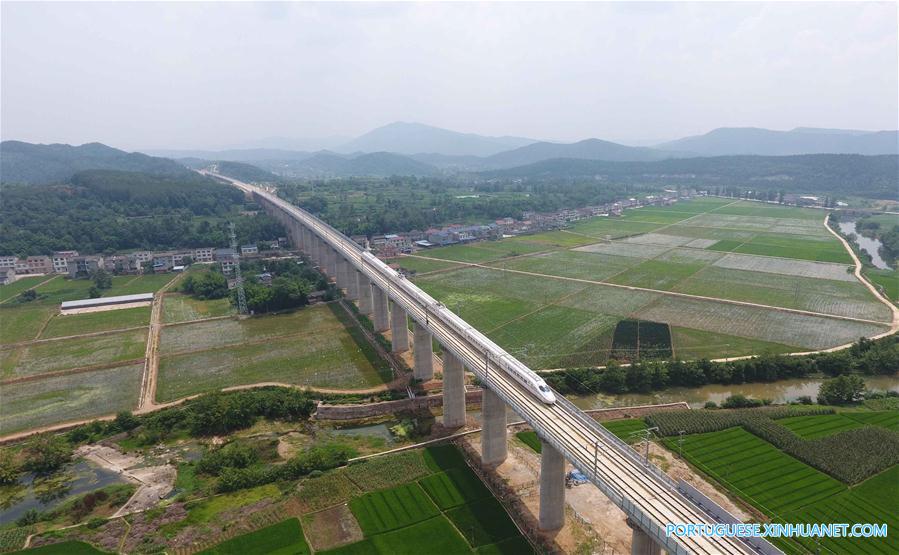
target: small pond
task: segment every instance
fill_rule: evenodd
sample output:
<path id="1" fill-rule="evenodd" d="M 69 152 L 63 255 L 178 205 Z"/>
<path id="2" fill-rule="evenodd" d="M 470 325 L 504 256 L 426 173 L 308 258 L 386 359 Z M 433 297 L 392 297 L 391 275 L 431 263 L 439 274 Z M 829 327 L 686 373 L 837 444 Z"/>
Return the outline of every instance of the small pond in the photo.
<path id="1" fill-rule="evenodd" d="M 20 477 L 19 484 L 0 488 L 0 525 L 13 522 L 32 509 L 42 512 L 55 508 L 70 498 L 91 492 L 115 484 L 128 483 L 118 473 L 101 468 L 83 459 L 69 465 L 62 471 L 48 478 L 36 478 L 34 474 L 26 474 Z"/>

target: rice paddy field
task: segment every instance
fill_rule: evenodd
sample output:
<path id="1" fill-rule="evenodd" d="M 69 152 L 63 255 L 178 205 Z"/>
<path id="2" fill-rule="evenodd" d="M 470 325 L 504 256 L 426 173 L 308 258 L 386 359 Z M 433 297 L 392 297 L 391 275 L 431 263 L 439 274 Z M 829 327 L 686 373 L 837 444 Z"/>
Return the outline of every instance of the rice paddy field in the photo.
<path id="1" fill-rule="evenodd" d="M 4 435 L 35 427 L 73 420 L 84 419 L 134 408 L 138 399 L 143 366 L 139 363 L 80 373 L 57 376 L 0 387 L 0 405 L 4 406 L 0 414 L 0 434 Z"/>
<path id="2" fill-rule="evenodd" d="M 663 443 L 674 452 L 682 450 L 684 458 L 700 471 L 708 475 L 732 493 L 778 522 L 795 523 L 886 523 L 889 529 L 895 529 L 899 524 L 895 509 L 896 501 L 899 497 L 899 465 L 894 466 L 854 486 L 850 487 L 802 463 L 742 428 L 738 427 L 716 432 L 685 436 L 682 443 L 676 438 L 666 438 Z M 866 425 L 877 425 L 896 430 L 899 425 L 899 411 L 847 410 L 832 414 L 783 418 L 777 421 L 804 439 L 816 439 Z M 892 533 L 886 538 L 842 538 L 775 540 L 777 546 L 787 553 L 894 553 L 899 551 L 899 537 Z M 627 421 L 619 421 L 624 429 Z M 635 428 L 639 422 L 633 419 Z"/>
<path id="3" fill-rule="evenodd" d="M 157 392 L 157 399 L 164 402 L 202 392 L 238 385 L 265 382 L 276 382 L 336 389 L 365 389 L 382 384 L 393 378 L 389 366 L 374 353 L 357 329 L 339 318 L 341 309 L 332 305 L 317 305 L 290 313 L 239 320 L 230 319 L 166 326 L 161 335 L 161 354 Z"/>
<path id="4" fill-rule="evenodd" d="M 419 286 L 533 368 L 544 369 L 605 363 L 611 348 L 611 333 L 619 320 L 639 318 L 671 325 L 673 356 L 718 358 L 767 353 L 801 352 L 833 347 L 887 331 L 892 313 L 853 276 L 850 256 L 824 225 L 823 211 L 706 197 L 663 206 L 627 210 L 621 218 L 601 217 L 577 222 L 565 230 L 434 249 L 393 260 L 402 267 L 438 263 L 414 279 Z"/>

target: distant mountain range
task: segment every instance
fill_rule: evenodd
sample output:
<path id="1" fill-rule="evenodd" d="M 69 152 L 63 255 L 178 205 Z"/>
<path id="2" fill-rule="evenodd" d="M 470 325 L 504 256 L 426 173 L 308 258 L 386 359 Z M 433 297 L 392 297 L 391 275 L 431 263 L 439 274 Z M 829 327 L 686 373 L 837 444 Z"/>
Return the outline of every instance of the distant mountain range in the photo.
<path id="1" fill-rule="evenodd" d="M 419 175 L 435 175 L 448 172 L 477 172 L 517 167 L 557 159 L 633 162 L 644 162 L 680 158 L 732 155 L 761 155 L 770 156 L 827 153 L 865 154 L 870 155 L 899 153 L 899 131 L 876 132 L 832 129 L 798 128 L 791 131 L 776 131 L 753 128 L 720 128 L 701 136 L 689 137 L 649 147 L 634 147 L 593 138 L 573 143 L 548 142 L 516 137 L 490 137 L 447 130 L 421 124 L 397 122 L 373 130 L 331 151 L 313 152 L 263 148 L 216 151 L 150 151 L 151 154 L 176 158 L 194 157 L 209 160 L 226 160 L 250 163 L 276 174 L 300 177 L 367 175 L 379 176 L 400 173 Z"/>
<path id="2" fill-rule="evenodd" d="M 505 136 L 501 137 L 491 137 L 468 133 L 461 133 L 418 123 L 395 122 L 375 129 L 333 150 L 344 153 L 363 152 L 390 152 L 408 155 L 426 153 L 433 153 L 454 156 L 475 156 L 484 157 L 538 142 L 532 139 Z"/>
<path id="3" fill-rule="evenodd" d="M 145 173 L 158 176 L 182 176 L 191 172 L 182 165 L 170 159 L 154 157 L 139 153 L 130 153 L 98 143 L 90 143 L 78 146 L 59 144 L 34 144 L 17 141 L 3 141 L 0 145 L 0 182 L 32 184 L 60 182 L 66 181 L 79 171 L 88 170 L 113 170 Z"/>
<path id="4" fill-rule="evenodd" d="M 490 176 L 533 175 L 589 175 L 600 172 L 588 162 L 648 162 L 718 156 L 785 156 L 826 153 L 875 155 L 899 153 L 899 132 L 805 128 L 783 131 L 749 128 L 720 128 L 703 135 L 676 140 L 649 147 L 634 147 L 593 138 L 573 143 L 548 142 L 516 137 L 492 137 L 456 132 L 416 123 L 395 123 L 376 129 L 342 145 L 335 151 L 310 151 L 263 148 L 219 150 L 151 150 L 149 154 L 129 153 L 97 143 L 78 146 L 60 145 L 36 145 L 15 141 L 0 143 L 2 167 L 0 178 L 5 183 L 38 183 L 64 181 L 80 170 L 105 169 L 166 175 L 187 171 L 184 166 L 196 168 L 219 162 L 250 164 L 256 168 L 234 165 L 229 169 L 249 179 L 275 180 L 281 177 L 326 178 L 330 177 L 407 175 L 428 176 L 463 173 L 482 173 Z"/>
<path id="5" fill-rule="evenodd" d="M 815 128 L 798 128 L 788 131 L 779 131 L 756 128 L 719 128 L 703 135 L 684 138 L 654 146 L 660 150 L 688 152 L 701 156 L 752 155 L 782 156 L 808 154 L 851 154 L 874 155 L 899 153 L 899 131 L 865 131 Z"/>

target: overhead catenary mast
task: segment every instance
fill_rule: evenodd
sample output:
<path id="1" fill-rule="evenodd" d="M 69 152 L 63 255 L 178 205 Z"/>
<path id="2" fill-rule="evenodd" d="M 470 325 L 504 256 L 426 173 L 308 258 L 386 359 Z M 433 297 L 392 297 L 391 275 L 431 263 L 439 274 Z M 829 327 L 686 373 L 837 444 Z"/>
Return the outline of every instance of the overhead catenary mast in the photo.
<path id="1" fill-rule="evenodd" d="M 248 314 L 245 291 L 244 289 L 239 257 L 239 253 L 235 230 L 234 222 L 229 222 L 230 237 L 231 247 L 234 252 L 233 256 L 235 276 L 235 286 L 237 290 L 238 300 L 238 308 L 239 314 L 244 315 Z"/>

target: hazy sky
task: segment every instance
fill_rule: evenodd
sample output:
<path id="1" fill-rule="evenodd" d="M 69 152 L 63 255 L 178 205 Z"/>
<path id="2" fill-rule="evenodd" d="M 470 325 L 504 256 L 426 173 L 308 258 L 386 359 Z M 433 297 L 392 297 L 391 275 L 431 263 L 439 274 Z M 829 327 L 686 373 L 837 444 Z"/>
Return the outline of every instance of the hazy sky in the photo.
<path id="1" fill-rule="evenodd" d="M 205 148 L 246 144 L 267 137 L 352 136 L 393 121 L 417 121 L 461 131 L 563 141 L 594 137 L 623 142 L 661 140 L 702 133 L 719 126 L 751 126 L 785 129 L 801 126 L 871 129 L 898 128 L 897 3 L 861 3 L 445 4 L 75 4 L 2 2 L 1 138 L 43 142 L 102 142 L 122 148 Z"/>

